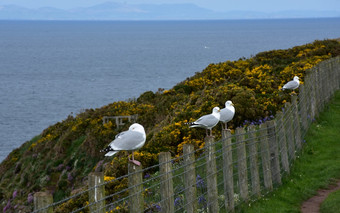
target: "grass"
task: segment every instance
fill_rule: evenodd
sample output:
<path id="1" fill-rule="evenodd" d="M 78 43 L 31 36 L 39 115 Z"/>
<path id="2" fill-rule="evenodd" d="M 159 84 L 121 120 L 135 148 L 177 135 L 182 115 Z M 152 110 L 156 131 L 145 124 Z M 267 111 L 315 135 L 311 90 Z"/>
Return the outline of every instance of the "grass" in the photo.
<path id="1" fill-rule="evenodd" d="M 315 195 L 318 189 L 325 188 L 330 184 L 336 182 L 340 177 L 340 160 L 339 156 L 340 150 L 340 142 L 339 138 L 340 134 L 340 91 L 338 91 L 316 121 L 311 126 L 305 138 L 306 142 L 301 153 L 298 153 L 298 158 L 291 169 L 291 174 L 283 178 L 283 185 L 254 203 L 245 204 L 237 211 L 250 213 L 255 212 L 267 213 L 278 212 L 300 212 L 300 207 L 302 202 Z M 332 212 L 327 209 L 332 208 L 338 211 L 340 206 L 340 193 L 336 192 L 322 205 L 328 210 L 324 212 Z"/>
<path id="2" fill-rule="evenodd" d="M 330 194 L 327 198 L 322 204 L 320 208 L 320 212 L 323 213 L 338 213 L 340 208 L 340 190 L 335 192 L 334 192 Z"/>

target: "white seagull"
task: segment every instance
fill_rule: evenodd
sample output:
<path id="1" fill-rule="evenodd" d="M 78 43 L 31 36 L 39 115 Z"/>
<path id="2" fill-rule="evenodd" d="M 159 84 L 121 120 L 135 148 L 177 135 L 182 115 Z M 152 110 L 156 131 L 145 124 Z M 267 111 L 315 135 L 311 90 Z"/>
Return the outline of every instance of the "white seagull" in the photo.
<path id="1" fill-rule="evenodd" d="M 132 159 L 131 161 L 129 157 L 129 161 L 139 166 L 142 164 L 138 161 L 134 160 L 134 150 L 140 149 L 145 143 L 146 139 L 146 134 L 143 126 L 137 123 L 133 123 L 129 128 L 129 129 L 130 130 L 124 131 L 116 135 L 114 140 L 104 149 L 99 152 L 106 152 L 105 156 L 112 156 L 118 152 L 121 151 L 132 151 Z"/>
<path id="2" fill-rule="evenodd" d="M 299 86 L 299 77 L 297 76 L 295 76 L 292 81 L 287 82 L 282 88 L 282 90 L 288 89 L 293 90 L 298 88 Z"/>
<path id="3" fill-rule="evenodd" d="M 220 116 L 220 108 L 218 107 L 214 107 L 211 114 L 205 115 L 201 117 L 197 120 L 195 120 L 197 121 L 186 123 L 190 125 L 190 128 L 194 127 L 198 127 L 206 129 L 206 133 L 208 137 L 208 130 L 210 130 L 210 136 L 212 136 L 212 128 L 219 122 Z"/>
<path id="4" fill-rule="evenodd" d="M 220 121 L 225 124 L 225 128 L 227 131 L 227 122 L 231 121 L 233 119 L 235 112 L 234 104 L 232 103 L 233 102 L 229 100 L 225 102 L 225 108 L 221 109 L 220 112 Z M 222 130 L 223 128 L 223 123 L 222 125 Z"/>

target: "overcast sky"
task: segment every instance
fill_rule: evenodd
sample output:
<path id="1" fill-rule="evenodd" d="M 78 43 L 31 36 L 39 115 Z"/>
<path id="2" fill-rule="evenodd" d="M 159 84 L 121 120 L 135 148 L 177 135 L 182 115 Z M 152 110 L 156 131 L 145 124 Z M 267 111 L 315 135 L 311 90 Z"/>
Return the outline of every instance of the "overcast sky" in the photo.
<path id="1" fill-rule="evenodd" d="M 192 3 L 205 8 L 211 9 L 217 11 L 240 10 L 246 10 L 268 12 L 272 12 L 286 10 L 302 10 L 300 9 L 309 10 L 340 10 L 340 0 L 269 0 L 114 0 L 111 2 L 115 2 L 131 4 L 154 3 L 154 4 L 169 3 Z M 77 7 L 87 7 L 106 2 L 111 0 L 0 0 L 0 5 L 14 4 L 30 8 L 49 7 L 54 7 L 63 9 L 67 9 Z"/>

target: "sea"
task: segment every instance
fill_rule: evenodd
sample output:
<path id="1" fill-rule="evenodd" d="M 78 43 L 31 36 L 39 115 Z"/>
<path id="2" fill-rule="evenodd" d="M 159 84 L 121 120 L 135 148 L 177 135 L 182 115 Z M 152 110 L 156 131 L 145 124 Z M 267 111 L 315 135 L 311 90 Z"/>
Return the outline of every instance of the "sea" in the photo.
<path id="1" fill-rule="evenodd" d="M 234 20 L 166 21 L 0 21 L 0 163 L 13 150 L 40 133 L 49 126 L 66 119 L 68 115 L 75 115 L 86 109 L 100 107 L 116 101 L 132 99 L 147 91 L 156 91 L 160 88 L 168 89 L 205 68 L 210 64 L 250 57 L 260 52 L 277 49 L 285 49 L 319 40 L 340 38 L 340 18 L 311 18 L 307 19 Z"/>

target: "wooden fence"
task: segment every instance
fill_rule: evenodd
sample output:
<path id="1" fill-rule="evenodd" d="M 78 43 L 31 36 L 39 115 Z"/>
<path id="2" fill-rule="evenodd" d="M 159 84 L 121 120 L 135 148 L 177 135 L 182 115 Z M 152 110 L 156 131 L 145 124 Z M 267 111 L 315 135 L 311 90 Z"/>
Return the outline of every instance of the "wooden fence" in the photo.
<path id="1" fill-rule="evenodd" d="M 172 160 L 169 152 L 163 152 L 159 154 L 159 164 L 145 169 L 129 163 L 128 170 L 129 174 L 107 182 L 103 182 L 103 173 L 91 173 L 89 177 L 89 189 L 53 204 L 47 193 L 36 193 L 34 197 L 35 212 L 50 212 L 57 209 L 59 205 L 88 192 L 90 203 L 71 212 L 174 212 L 232 212 L 241 204 L 254 201 L 282 184 L 282 177 L 288 175 L 293 162 L 297 158 L 304 143 L 303 139 L 311 123 L 315 119 L 336 90 L 340 89 L 340 57 L 325 61 L 308 71 L 304 80 L 304 84 L 299 87 L 299 96 L 292 94 L 290 103 L 286 103 L 282 111 L 277 112 L 275 119 L 266 121 L 257 126 L 251 125 L 246 128 L 237 128 L 234 135 L 224 129 L 222 132 L 222 139 L 216 142 L 213 137 L 205 137 L 205 147 L 196 151 L 190 143 L 183 146 L 183 155 Z M 120 181 L 128 178 L 128 188 L 106 196 L 104 186 L 115 181 Z"/>

